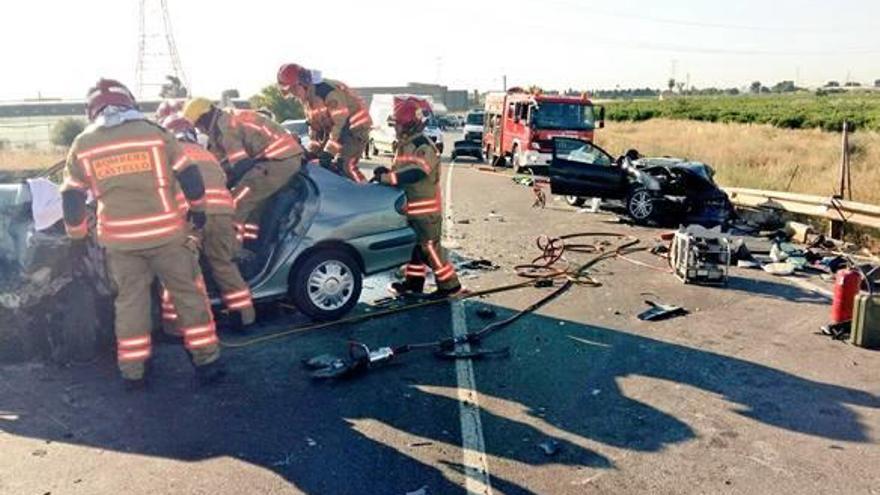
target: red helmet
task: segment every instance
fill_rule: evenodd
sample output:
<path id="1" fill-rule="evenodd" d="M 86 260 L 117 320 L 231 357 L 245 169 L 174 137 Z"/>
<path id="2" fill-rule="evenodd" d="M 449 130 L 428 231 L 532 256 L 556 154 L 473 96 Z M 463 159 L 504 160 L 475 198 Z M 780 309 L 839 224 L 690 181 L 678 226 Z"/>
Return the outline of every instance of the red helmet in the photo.
<path id="1" fill-rule="evenodd" d="M 102 78 L 89 91 L 87 95 L 87 115 L 90 121 L 95 120 L 101 111 L 106 107 L 112 105 L 130 108 L 136 108 L 137 104 L 134 97 L 127 87 L 115 80 Z"/>
<path id="2" fill-rule="evenodd" d="M 185 102 L 185 100 L 177 100 L 169 99 L 161 102 L 157 108 L 155 114 L 155 119 L 160 122 L 161 122 L 170 116 L 176 114 L 182 110 Z"/>
<path id="3" fill-rule="evenodd" d="M 195 126 L 186 119 L 178 114 L 173 114 L 162 120 L 161 125 L 179 139 L 191 142 L 197 142 L 197 136 Z"/>
<path id="4" fill-rule="evenodd" d="M 279 68 L 277 76 L 277 82 L 280 87 L 287 87 L 297 85 L 306 85 L 311 84 L 311 72 L 300 65 L 294 64 L 284 64 Z"/>
<path id="5" fill-rule="evenodd" d="M 432 111 L 430 104 L 427 100 L 413 96 L 401 96 L 394 98 L 393 116 L 396 125 L 405 128 L 411 128 L 419 130 L 423 127 Z"/>

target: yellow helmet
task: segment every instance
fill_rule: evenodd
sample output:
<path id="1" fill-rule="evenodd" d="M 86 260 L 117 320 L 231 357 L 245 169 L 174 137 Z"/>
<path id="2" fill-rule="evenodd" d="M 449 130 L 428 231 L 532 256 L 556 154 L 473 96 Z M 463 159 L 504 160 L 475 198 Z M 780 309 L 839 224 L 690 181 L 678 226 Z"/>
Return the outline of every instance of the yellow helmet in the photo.
<path id="1" fill-rule="evenodd" d="M 213 106 L 213 104 L 208 98 L 198 97 L 187 101 L 182 111 L 182 116 L 187 120 L 194 125 L 200 118 L 210 111 Z"/>

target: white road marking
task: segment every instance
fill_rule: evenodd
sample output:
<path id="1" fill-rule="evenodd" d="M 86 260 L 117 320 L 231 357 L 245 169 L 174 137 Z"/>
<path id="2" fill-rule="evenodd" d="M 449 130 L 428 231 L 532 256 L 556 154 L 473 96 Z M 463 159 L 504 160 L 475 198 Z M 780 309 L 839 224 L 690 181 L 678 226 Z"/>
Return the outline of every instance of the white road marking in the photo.
<path id="1" fill-rule="evenodd" d="M 457 390 L 460 409 L 460 416 L 465 482 L 465 488 L 468 494 L 491 494 L 492 490 L 489 473 L 482 426 L 480 415 L 479 394 L 476 387 L 474 371 L 471 360 L 456 360 L 456 370 Z M 444 210 L 444 238 L 449 239 L 454 223 L 452 201 L 452 178 L 455 165 L 451 163 L 446 176 Z M 462 337 L 468 333 L 463 301 L 451 301 L 451 317 L 454 337 Z M 470 344 L 460 344 L 457 349 L 462 352 L 470 352 Z"/>

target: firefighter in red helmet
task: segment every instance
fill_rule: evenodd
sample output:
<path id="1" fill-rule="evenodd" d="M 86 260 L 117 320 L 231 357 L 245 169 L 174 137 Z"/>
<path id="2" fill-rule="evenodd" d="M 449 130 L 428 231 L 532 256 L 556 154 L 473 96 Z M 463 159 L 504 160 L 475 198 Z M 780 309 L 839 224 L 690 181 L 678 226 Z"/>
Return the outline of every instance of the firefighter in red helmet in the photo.
<path id="1" fill-rule="evenodd" d="M 248 284 L 243 279 L 233 259 L 237 253 L 238 245 L 234 223 L 235 207 L 231 193 L 226 186 L 227 176 L 214 155 L 197 144 L 196 128 L 182 116 L 172 114 L 161 123 L 164 127 L 175 135 L 184 153 L 198 168 L 203 178 L 205 186 L 205 210 L 207 217 L 202 234 L 201 251 L 210 269 L 210 273 L 220 292 L 221 298 L 231 317 L 233 327 L 240 328 L 252 324 L 255 319 L 255 310 Z M 175 327 L 179 316 L 167 290 L 164 290 L 162 298 L 163 319 L 168 327 Z M 178 204 L 185 210 L 189 207 L 185 197 L 180 191 L 177 198 Z"/>
<path id="2" fill-rule="evenodd" d="M 434 274 L 438 289 L 435 295 L 442 297 L 458 294 L 462 289 L 454 267 L 449 261 L 441 244 L 442 226 L 442 202 L 440 192 L 440 158 L 436 146 L 422 133 L 431 111 L 429 103 L 423 99 L 411 96 L 395 97 L 393 116 L 398 143 L 391 171 L 382 166 L 375 169 L 373 181 L 404 189 L 407 199 L 405 210 L 410 225 L 416 233 L 418 245 L 414 248 L 409 264 L 404 266 L 405 282 L 392 284 L 391 289 L 397 294 L 422 293 L 429 265 Z"/>
<path id="3" fill-rule="evenodd" d="M 285 64 L 278 70 L 277 79 L 279 88 L 284 96 L 296 98 L 303 106 L 310 126 L 310 137 L 309 152 L 318 156 L 321 165 L 359 183 L 365 182 L 365 178 L 358 168 L 358 163 L 367 146 L 372 123 L 368 110 L 360 97 L 343 83 L 322 78 L 319 72 L 307 69 L 295 64 Z"/>
<path id="4" fill-rule="evenodd" d="M 115 324 L 118 363 L 126 388 L 141 388 L 145 383 L 146 364 L 151 355 L 151 339 L 150 286 L 156 276 L 168 290 L 178 310 L 180 328 L 200 380 L 205 384 L 223 376 L 218 341 L 196 254 L 188 245 L 189 217 L 193 228 L 200 229 L 205 225 L 205 187 L 198 169 L 168 132 L 145 118 L 128 89 L 116 80 L 101 79 L 87 94 L 87 114 L 90 124 L 72 144 L 65 166 L 62 198 L 65 228 L 75 244 L 84 242 L 89 230 L 86 200 L 89 192 L 97 204 L 97 240 L 106 250 L 109 269 L 117 287 Z M 188 216 L 181 212 L 176 194 L 179 189 L 191 207 Z"/>

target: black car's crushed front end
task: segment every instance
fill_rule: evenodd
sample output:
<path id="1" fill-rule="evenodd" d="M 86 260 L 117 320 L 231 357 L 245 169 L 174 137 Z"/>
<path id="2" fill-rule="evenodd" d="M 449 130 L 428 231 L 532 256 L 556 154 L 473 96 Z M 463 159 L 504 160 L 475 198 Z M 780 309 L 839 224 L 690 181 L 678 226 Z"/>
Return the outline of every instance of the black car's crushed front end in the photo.
<path id="1" fill-rule="evenodd" d="M 735 218 L 735 210 L 727 195 L 714 181 L 714 172 L 710 166 L 699 162 L 692 162 L 663 159 L 642 159 L 633 163 L 638 172 L 635 177 L 636 186 L 648 187 L 654 191 L 657 197 L 659 210 L 656 219 L 657 223 L 673 225 L 682 224 L 697 224 L 709 228 L 726 224 Z"/>

